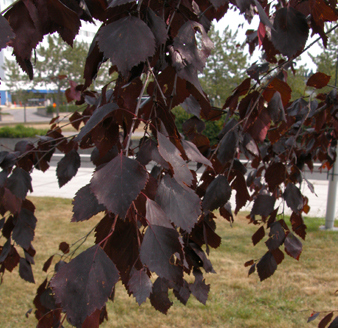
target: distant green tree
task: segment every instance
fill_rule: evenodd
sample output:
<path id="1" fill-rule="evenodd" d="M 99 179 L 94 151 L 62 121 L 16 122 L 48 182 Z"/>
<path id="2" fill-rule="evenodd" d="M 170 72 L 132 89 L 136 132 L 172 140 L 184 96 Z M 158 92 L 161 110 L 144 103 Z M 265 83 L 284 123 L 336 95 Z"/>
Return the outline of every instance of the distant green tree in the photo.
<path id="1" fill-rule="evenodd" d="M 34 81 L 35 85 L 44 83 L 53 89 L 57 90 L 56 97 L 57 112 L 61 103 L 62 91 L 70 86 L 68 81 L 71 80 L 78 84 L 83 83 L 83 67 L 82 60 L 86 57 L 88 50 L 88 46 L 86 43 L 74 42 L 73 47 L 71 47 L 62 40 L 60 36 L 50 35 L 48 37 L 46 46 L 40 46 L 37 50 L 37 60 L 34 69 L 34 74 L 36 77 Z"/>
<path id="2" fill-rule="evenodd" d="M 15 60 L 10 60 L 6 58 L 5 59 L 3 67 L 5 71 L 5 79 L 6 84 L 10 91 L 12 98 L 12 102 L 25 102 L 28 98 L 30 94 L 25 91 L 29 88 L 29 79 L 27 75 L 23 73 L 21 69 Z"/>
<path id="3" fill-rule="evenodd" d="M 296 65 L 295 74 L 290 70 L 288 72 L 287 82 L 288 84 L 291 88 L 292 89 L 291 100 L 294 100 L 301 97 L 306 96 L 306 82 L 308 78 L 309 74 L 309 70 L 304 66 L 302 65 L 298 67 Z"/>
<path id="4" fill-rule="evenodd" d="M 238 44 L 237 35 L 237 30 L 235 33 L 228 27 L 221 33 L 212 26 L 208 34 L 214 44 L 214 48 L 211 54 L 207 59 L 206 66 L 200 79 L 203 89 L 208 95 L 214 106 L 222 107 L 226 99 L 231 93 L 234 88 L 238 85 L 245 74 L 247 66 L 247 56 L 244 52 L 244 46 Z"/>
<path id="5" fill-rule="evenodd" d="M 330 76 L 331 76 L 330 83 L 332 85 L 338 84 L 338 79 L 336 83 L 337 73 L 336 69 L 338 57 L 338 30 L 333 30 L 335 31 L 328 35 L 329 39 L 327 43 L 327 48 L 325 48 L 320 44 L 322 51 L 320 54 L 315 56 L 310 54 L 309 55 L 314 63 L 315 63 L 317 67 L 317 71 L 322 72 Z M 327 87 L 320 91 L 327 92 L 333 88 Z"/>

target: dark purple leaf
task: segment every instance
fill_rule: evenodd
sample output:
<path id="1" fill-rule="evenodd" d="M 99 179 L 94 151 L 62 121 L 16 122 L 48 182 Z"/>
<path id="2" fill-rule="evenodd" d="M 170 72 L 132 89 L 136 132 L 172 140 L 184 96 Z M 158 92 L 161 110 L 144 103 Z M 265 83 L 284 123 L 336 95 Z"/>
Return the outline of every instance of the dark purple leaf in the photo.
<path id="1" fill-rule="evenodd" d="M 14 220 L 13 216 L 9 216 L 5 222 L 4 226 L 2 230 L 2 234 L 5 238 L 10 239 L 11 237 L 12 230 L 14 229 Z"/>
<path id="2" fill-rule="evenodd" d="M 303 206 L 303 198 L 299 189 L 294 184 L 290 182 L 286 187 L 283 196 L 289 208 L 290 207 L 295 213 L 299 213 L 302 210 Z"/>
<path id="3" fill-rule="evenodd" d="M 223 165 L 225 164 L 233 158 L 237 147 L 238 135 L 235 131 L 230 131 L 221 139 L 220 144 L 218 152 L 217 157 L 222 164 Z"/>
<path id="4" fill-rule="evenodd" d="M 128 285 L 129 287 L 129 292 L 133 294 L 135 298 L 139 305 L 140 305 L 147 300 L 146 299 L 151 295 L 153 285 L 150 279 L 145 270 L 135 271 L 137 270 L 135 270 L 129 281 Z"/>
<path id="5" fill-rule="evenodd" d="M 247 74 L 252 78 L 259 82 L 259 78 L 260 74 L 267 72 L 269 69 L 269 63 L 257 64 L 256 65 L 256 62 L 250 66 L 248 70 L 247 68 Z"/>
<path id="6" fill-rule="evenodd" d="M 119 108 L 117 104 L 115 103 L 108 103 L 96 109 L 93 114 L 87 122 L 85 126 L 81 129 L 80 133 L 74 138 L 74 141 L 80 141 L 88 134 L 97 126 L 108 116 L 115 110 Z"/>
<path id="7" fill-rule="evenodd" d="M 112 0 L 109 5 L 108 8 L 114 8 L 114 7 L 123 5 L 128 3 L 135 2 L 135 0 Z"/>
<path id="8" fill-rule="evenodd" d="M 168 35 L 166 25 L 164 21 L 160 17 L 155 14 L 153 10 L 149 7 L 147 7 L 147 21 L 148 25 L 153 33 L 154 34 L 157 45 L 161 45 L 165 43 L 168 37 Z"/>
<path id="9" fill-rule="evenodd" d="M 286 122 L 285 112 L 282 100 L 281 95 L 278 91 L 276 91 L 271 99 L 268 104 L 268 112 L 273 122 L 277 123 L 278 122 L 282 120 Z"/>
<path id="10" fill-rule="evenodd" d="M 160 154 L 158 150 L 156 142 L 152 139 L 141 139 L 140 144 L 140 148 L 137 154 L 136 153 L 136 158 L 142 165 L 146 165 L 152 160 L 163 167 L 163 168 L 168 169 L 170 168 L 169 164 L 166 162 Z"/>
<path id="11" fill-rule="evenodd" d="M 174 39 L 174 47 L 181 57 L 187 64 L 192 64 L 202 73 L 207 58 L 210 54 L 213 47 L 213 43 L 209 38 L 202 25 L 196 22 L 192 21 L 187 21 L 180 29 L 177 35 Z M 198 29 L 201 35 L 201 49 L 197 48 L 197 43 L 195 38 L 195 34 Z"/>
<path id="12" fill-rule="evenodd" d="M 50 256 L 50 258 L 44 263 L 43 267 L 43 271 L 46 272 L 47 272 L 51 264 L 54 257 L 54 255 Z"/>
<path id="13" fill-rule="evenodd" d="M 150 270 L 155 272 L 160 277 L 165 278 L 170 281 L 173 281 L 180 284 L 183 278 L 183 268 L 176 265 L 172 264 L 172 258 L 175 253 L 181 254 L 179 255 L 183 258 L 182 247 L 178 239 L 179 235 L 175 229 L 154 225 L 149 225 L 144 237 L 141 247 L 140 254 L 140 258 L 143 264 L 145 264 Z"/>
<path id="14" fill-rule="evenodd" d="M 57 327 L 58 327 L 62 328 L 60 320 L 61 318 L 62 311 L 61 309 L 57 309 L 48 312 L 45 314 L 40 318 L 36 328 Z"/>
<path id="15" fill-rule="evenodd" d="M 270 229 L 269 235 L 270 237 L 266 242 L 266 244 L 269 250 L 272 251 L 278 248 L 284 242 L 285 238 L 285 231 L 280 222 L 281 220 L 271 224 Z"/>
<path id="16" fill-rule="evenodd" d="M 8 255 L 12 247 L 11 243 L 11 239 L 9 238 L 6 242 L 2 248 L 0 255 L 0 263 L 4 262 Z"/>
<path id="17" fill-rule="evenodd" d="M 243 175 L 237 175 L 235 179 L 231 185 L 232 188 L 236 190 L 236 205 L 235 214 L 237 214 L 242 207 L 245 206 L 246 202 L 250 200 L 250 196 L 248 192 L 245 180 Z"/>
<path id="18" fill-rule="evenodd" d="M 193 116 L 182 124 L 182 129 L 184 134 L 188 135 L 192 132 L 202 133 L 205 129 L 205 124 L 202 120 L 195 116 Z M 182 106 L 183 108 L 183 105 Z"/>
<path id="19" fill-rule="evenodd" d="M 79 155 L 77 151 L 74 149 L 69 152 L 58 162 L 57 169 L 56 171 L 59 185 L 60 189 L 63 186 L 68 182 L 76 175 L 79 168 L 81 164 L 81 160 Z"/>
<path id="20" fill-rule="evenodd" d="M 286 8 L 282 8 L 277 10 L 273 25 L 273 29 L 271 31 L 271 40 L 276 49 L 286 56 L 291 57 L 304 48 L 306 41 L 307 41 L 309 29 L 305 15 L 300 12 L 289 6 Z"/>
<path id="21" fill-rule="evenodd" d="M 208 298 L 208 294 L 210 290 L 210 285 L 206 285 L 205 282 L 202 272 L 198 269 L 194 269 L 193 273 L 195 277 L 195 280 L 193 284 L 189 284 L 189 288 L 198 301 L 205 305 Z"/>
<path id="22" fill-rule="evenodd" d="M 85 88 L 89 87 L 92 82 L 92 80 L 96 78 L 97 76 L 98 71 L 101 65 L 109 59 L 105 57 L 104 57 L 102 52 L 100 52 L 97 41 L 98 39 L 97 33 L 92 41 L 92 42 L 89 48 L 85 64 L 84 70 L 83 77 L 85 80 L 84 88 Z M 75 122 L 71 124 L 78 130 L 81 120 L 80 122 Z M 74 117 L 73 118 L 73 114 L 70 119 L 70 122 L 72 122 Z M 76 114 L 77 117 L 81 114 Z"/>
<path id="23" fill-rule="evenodd" d="M 273 255 L 276 261 L 277 265 L 278 265 L 283 261 L 285 257 L 284 258 L 284 253 L 278 248 L 271 251 L 271 252 Z"/>
<path id="24" fill-rule="evenodd" d="M 13 215 L 14 214 L 18 213 L 21 209 L 22 200 L 18 198 L 14 195 L 6 188 L 4 188 L 4 193 L 1 200 L 1 204 L 4 209 L 4 213 L 2 213 L 3 215 L 6 211 L 10 211 Z"/>
<path id="25" fill-rule="evenodd" d="M 286 237 L 284 243 L 286 253 L 290 256 L 298 260 L 301 254 L 302 250 L 302 244 L 300 241 L 293 233 L 289 232 Z"/>
<path id="26" fill-rule="evenodd" d="M 314 312 L 314 314 L 313 312 L 309 318 L 308 317 L 307 323 L 308 323 L 315 320 L 318 316 L 319 316 L 320 312 Z"/>
<path id="27" fill-rule="evenodd" d="M 25 199 L 26 195 L 27 195 L 28 191 L 33 191 L 31 183 L 32 179 L 29 173 L 19 167 L 16 167 L 11 175 L 7 180 L 7 188 L 17 197 L 21 199 Z"/>
<path id="28" fill-rule="evenodd" d="M 65 242 L 61 242 L 59 245 L 59 250 L 60 250 L 65 254 L 69 253 L 70 249 L 70 248 L 69 244 Z"/>
<path id="29" fill-rule="evenodd" d="M 330 324 L 328 327 L 329 328 L 338 328 L 338 317 L 336 317 Z"/>
<path id="30" fill-rule="evenodd" d="M 73 205 L 73 216 L 71 221 L 74 222 L 84 221 L 89 219 L 100 212 L 105 210 L 104 205 L 98 203 L 98 201 L 94 194 L 92 193 L 90 187 L 90 183 L 80 189 L 77 192 L 72 203 Z"/>
<path id="31" fill-rule="evenodd" d="M 33 283 L 35 283 L 32 270 L 31 265 L 25 258 L 20 258 L 19 270 L 19 274 L 21 278 L 28 282 Z"/>
<path id="32" fill-rule="evenodd" d="M 177 285 L 174 288 L 173 292 L 176 297 L 182 304 L 186 305 L 190 297 L 191 293 L 190 288 L 189 290 L 189 285 L 184 279 L 183 281 L 183 286 Z"/>
<path id="33" fill-rule="evenodd" d="M 275 200 L 276 200 L 274 196 L 259 194 L 261 195 L 258 195 L 254 202 L 251 212 L 251 215 L 255 215 L 268 216 L 273 212 L 274 208 Z"/>
<path id="34" fill-rule="evenodd" d="M 135 160 L 129 159 L 121 153 L 99 170 L 95 172 L 91 181 L 91 189 L 94 194 L 100 203 L 104 205 L 107 209 L 116 215 L 119 215 L 123 220 L 131 204 L 137 197 L 141 191 L 145 186 L 148 179 L 148 172 Z"/>
<path id="35" fill-rule="evenodd" d="M 243 144 L 246 149 L 247 150 L 253 155 L 257 157 L 260 155 L 259 149 L 255 141 L 251 136 L 249 133 L 245 133 L 244 136 L 243 140 Z"/>
<path id="36" fill-rule="evenodd" d="M 248 272 L 248 276 L 249 276 L 253 273 L 255 272 L 256 268 L 256 263 L 255 263 L 253 264 L 252 264 Z"/>
<path id="37" fill-rule="evenodd" d="M 193 21 L 187 21 L 180 29 L 176 37 L 175 36 L 173 46 L 167 47 L 171 56 L 172 64 L 176 71 L 179 77 L 186 80 L 195 86 L 196 89 L 204 96 L 202 88 L 198 79 L 198 71 L 202 72 L 207 58 L 210 54 L 213 47 L 213 44 L 206 33 L 202 25 Z M 201 33 L 201 40 L 200 45 L 201 49 L 197 48 L 197 43 L 195 37 L 196 29 Z"/>
<path id="38" fill-rule="evenodd" d="M 271 252 L 268 251 L 260 260 L 256 265 L 259 277 L 261 281 L 265 280 L 273 274 L 277 268 L 277 264 L 276 261 Z"/>
<path id="39" fill-rule="evenodd" d="M 240 13 L 243 13 L 250 9 L 250 5 L 254 4 L 252 0 L 236 0 L 236 4 L 239 9 L 240 9 Z"/>
<path id="40" fill-rule="evenodd" d="M 34 232 L 36 225 L 37 220 L 33 213 L 29 210 L 25 208 L 22 208 L 18 216 L 15 221 L 15 226 L 13 230 L 12 237 L 20 246 L 27 250 L 30 248 L 32 240 L 34 239 Z"/>
<path id="41" fill-rule="evenodd" d="M 195 115 L 197 117 L 194 119 L 198 119 L 199 115 L 200 117 L 201 106 L 197 100 L 196 99 L 196 98 L 191 95 L 188 97 L 187 97 L 181 105 L 187 113 Z M 205 125 L 203 121 L 199 121 L 202 122 L 204 126 L 202 130 L 203 131 L 205 127 Z M 184 132 L 184 123 L 182 127 L 183 129 Z M 189 120 L 191 120 L 190 118 Z M 200 130 L 199 132 L 201 132 Z"/>
<path id="42" fill-rule="evenodd" d="M 114 286 L 120 277 L 114 264 L 105 253 L 100 246 L 93 246 L 80 254 L 67 264 L 63 265 L 52 279 L 50 285 L 55 295 L 56 302 L 60 303 L 65 312 L 70 323 L 75 326 L 80 327 L 85 320 L 87 316 L 91 315 L 96 309 L 100 309 L 104 306 L 112 292 Z"/>
<path id="43" fill-rule="evenodd" d="M 188 167 L 188 164 L 184 161 L 178 148 L 167 138 L 159 132 L 157 132 L 158 143 L 159 145 L 158 147 L 160 155 L 168 162 L 170 163 L 173 168 L 174 172 L 174 177 L 180 184 L 184 183 L 189 186 L 192 185 L 193 180 L 193 176 L 191 172 Z"/>
<path id="44" fill-rule="evenodd" d="M 15 35 L 12 30 L 7 20 L 1 15 L 0 16 L 0 49 L 4 48 L 7 46 L 7 42 L 11 39 L 15 37 Z"/>
<path id="45" fill-rule="evenodd" d="M 230 186 L 226 177 L 222 175 L 220 175 L 212 181 L 209 185 L 207 189 L 202 203 L 202 207 L 204 211 L 212 211 L 223 206 L 227 203 L 231 196 L 231 192 L 232 190 Z"/>
<path id="46" fill-rule="evenodd" d="M 199 267 L 203 267 L 206 272 L 209 273 L 216 273 L 214 270 L 210 261 L 207 257 L 205 253 L 200 246 L 192 242 L 190 242 L 189 245 L 190 247 L 193 251 L 193 255 L 198 257 L 194 259 L 197 260 L 197 263 L 193 263 L 194 266 Z M 189 250 L 189 248 L 185 248 L 186 254 Z"/>
<path id="47" fill-rule="evenodd" d="M 273 29 L 273 26 L 268 17 L 261 4 L 256 0 L 254 0 L 254 2 L 257 8 L 259 14 L 260 20 L 262 23 L 272 29 Z"/>
<path id="48" fill-rule="evenodd" d="M 329 76 L 323 73 L 319 72 L 313 74 L 308 80 L 306 84 L 307 86 L 314 87 L 318 89 L 322 88 L 326 86 L 330 80 L 331 76 Z"/>
<path id="49" fill-rule="evenodd" d="M 167 218 L 164 212 L 158 204 L 154 201 L 148 198 L 146 202 L 146 218 L 149 224 L 151 225 L 155 225 L 165 227 L 170 229 L 174 227 L 172 225 L 170 222 Z"/>
<path id="50" fill-rule="evenodd" d="M 328 314 L 323 318 L 322 318 L 318 325 L 318 328 L 325 328 L 329 323 L 332 320 L 333 316 L 333 312 L 332 312 Z"/>
<path id="51" fill-rule="evenodd" d="M 265 230 L 263 226 L 261 226 L 252 236 L 252 241 L 254 246 L 260 241 L 264 238 L 265 234 Z"/>
<path id="52" fill-rule="evenodd" d="M 173 304 L 170 300 L 168 296 L 168 284 L 165 279 L 158 277 L 154 283 L 153 288 L 153 290 L 150 296 L 150 300 L 153 307 L 157 310 L 165 314 L 167 314 L 167 313 L 169 309 Z"/>
<path id="53" fill-rule="evenodd" d="M 185 186 L 180 185 L 176 180 L 166 175 L 162 179 L 157 191 L 157 194 L 155 200 L 158 203 L 165 213 L 168 219 L 179 227 L 188 232 L 190 232 L 197 221 L 201 213 L 200 200 L 193 190 Z"/>
<path id="54" fill-rule="evenodd" d="M 207 165 L 207 166 L 212 167 L 212 163 L 205 157 L 202 155 L 196 146 L 196 145 L 191 142 L 186 140 L 182 140 L 182 145 L 186 154 L 189 159 L 190 160 L 199 163 Z"/>
<path id="55" fill-rule="evenodd" d="M 272 192 L 283 182 L 284 182 L 287 176 L 287 172 L 285 167 L 284 164 L 280 163 L 276 162 L 278 163 L 272 163 L 267 169 L 265 175 L 265 180 L 269 186 L 269 190 Z"/>
<path id="56" fill-rule="evenodd" d="M 251 266 L 255 263 L 254 260 L 250 260 L 246 262 L 245 262 L 244 266 L 246 267 Z"/>
<path id="57" fill-rule="evenodd" d="M 113 234 L 108 239 L 104 250 L 116 266 L 120 273 L 121 279 L 126 286 L 130 277 L 130 273 L 133 267 L 139 270 L 143 267 L 139 259 L 139 242 L 142 242 L 142 237 L 138 234 L 135 222 L 127 220 L 124 221 L 117 218 L 117 220 Z M 96 243 L 98 243 L 108 236 L 111 231 L 113 223 L 116 218 L 112 215 L 106 215 L 100 222 L 96 229 Z"/>
<path id="58" fill-rule="evenodd" d="M 10 251 L 6 259 L 3 263 L 3 265 L 5 268 L 7 270 L 11 272 L 12 272 L 14 268 L 18 265 L 20 260 L 20 256 L 14 246 L 12 246 Z"/>
<path id="59" fill-rule="evenodd" d="M 98 42 L 100 50 L 104 53 L 105 57 L 110 58 L 112 64 L 117 66 L 118 70 L 122 73 L 125 77 L 134 65 L 135 66 L 144 61 L 149 57 L 153 55 L 155 51 L 155 40 L 154 35 L 149 27 L 139 18 L 132 16 L 127 16 L 105 26 L 101 29 L 98 35 Z"/>
<path id="60" fill-rule="evenodd" d="M 228 4 L 228 1 L 226 0 L 210 0 L 210 3 L 216 8 L 214 9 L 218 9 L 218 8 L 227 4 Z"/>
<path id="61" fill-rule="evenodd" d="M 293 212 L 290 218 L 290 221 L 292 225 L 292 230 L 299 236 L 303 239 L 305 240 L 306 232 L 306 228 L 307 228 L 302 217 L 300 213 L 297 213 Z"/>
<path id="62" fill-rule="evenodd" d="M 227 202 L 224 206 L 219 209 L 220 213 L 220 215 L 230 222 L 231 223 L 235 222 L 234 221 L 234 220 L 231 208 L 231 203 L 229 202 Z"/>

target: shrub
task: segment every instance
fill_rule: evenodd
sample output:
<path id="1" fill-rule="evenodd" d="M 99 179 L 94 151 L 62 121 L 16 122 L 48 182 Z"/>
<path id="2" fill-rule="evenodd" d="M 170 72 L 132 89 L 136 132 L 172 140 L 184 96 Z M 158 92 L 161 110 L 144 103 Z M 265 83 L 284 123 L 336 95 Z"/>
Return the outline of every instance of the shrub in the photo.
<path id="1" fill-rule="evenodd" d="M 225 116 L 224 118 L 224 114 L 218 121 L 208 121 L 202 120 L 204 121 L 206 125 L 205 130 L 201 133 L 206 136 L 207 136 L 210 141 L 211 145 L 215 144 L 218 140 L 217 136 L 222 129 L 223 127 Z M 181 106 L 176 106 L 172 111 L 172 112 L 175 116 L 175 122 L 178 129 L 181 134 L 182 132 L 182 126 L 184 122 L 193 116 L 192 114 L 188 114 Z"/>
<path id="2" fill-rule="evenodd" d="M 3 138 L 23 138 L 34 137 L 37 135 L 46 135 L 47 131 L 47 130 L 33 128 L 31 127 L 26 127 L 21 124 L 19 124 L 14 127 L 5 126 L 5 127 L 0 128 L 0 137 Z"/>
<path id="3" fill-rule="evenodd" d="M 84 110 L 86 106 L 87 105 L 76 106 L 78 105 L 72 104 L 68 104 L 66 105 L 60 105 L 59 108 L 59 112 L 73 112 L 78 111 L 80 112 Z M 50 105 L 46 107 L 47 113 L 54 113 L 56 112 L 56 108 L 55 108 L 51 105 Z"/>

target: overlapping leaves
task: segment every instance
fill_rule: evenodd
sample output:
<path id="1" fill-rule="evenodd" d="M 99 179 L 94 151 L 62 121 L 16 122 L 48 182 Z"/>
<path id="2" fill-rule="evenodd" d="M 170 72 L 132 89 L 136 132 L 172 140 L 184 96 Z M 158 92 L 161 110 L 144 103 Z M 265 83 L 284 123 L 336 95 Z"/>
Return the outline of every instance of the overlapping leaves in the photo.
<path id="1" fill-rule="evenodd" d="M 117 66 L 118 70 L 124 75 L 127 75 L 131 68 L 153 55 L 155 51 L 155 38 L 150 28 L 140 19 L 132 16 L 128 16 L 107 25 L 101 29 L 98 38 L 98 42 L 100 49 L 104 54 L 105 57 L 110 58 L 112 64 Z"/>
<path id="2" fill-rule="evenodd" d="M 148 179 L 148 172 L 135 160 L 129 159 L 121 153 L 108 163 L 102 168 L 95 172 L 91 182 L 91 189 L 101 205 L 102 203 L 108 210 L 124 219 L 131 204 L 137 197 L 141 191 L 145 186 Z"/>

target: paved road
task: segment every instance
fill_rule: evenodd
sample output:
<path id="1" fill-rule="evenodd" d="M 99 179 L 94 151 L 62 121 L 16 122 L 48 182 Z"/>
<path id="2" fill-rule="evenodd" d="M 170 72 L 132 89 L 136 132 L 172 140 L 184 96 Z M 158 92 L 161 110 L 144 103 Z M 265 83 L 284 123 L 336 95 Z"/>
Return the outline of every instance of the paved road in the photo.
<path id="1" fill-rule="evenodd" d="M 77 174 L 73 179 L 60 189 L 57 184 L 56 171 L 56 167 L 52 166 L 47 172 L 43 173 L 41 171 L 35 170 L 32 175 L 33 181 L 33 191 L 32 196 L 46 196 L 68 198 L 73 199 L 77 191 L 77 190 L 89 183 L 93 173 L 93 169 L 88 167 L 86 168 L 80 168 Z M 328 189 L 328 181 L 312 180 L 309 181 L 314 185 L 316 195 L 310 191 L 305 181 L 301 187 L 302 192 L 308 197 L 311 208 L 308 216 L 317 217 L 324 217 L 326 210 L 326 204 Z M 234 191 L 231 200 L 232 208 L 235 209 L 235 193 Z M 246 204 L 249 205 L 242 210 L 250 210 L 252 204 Z M 286 208 L 286 214 L 291 214 L 290 210 Z M 336 217 L 338 217 L 338 205 L 336 211 Z"/>

